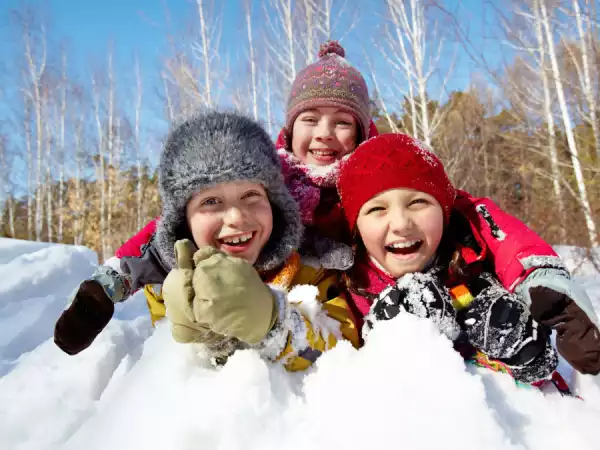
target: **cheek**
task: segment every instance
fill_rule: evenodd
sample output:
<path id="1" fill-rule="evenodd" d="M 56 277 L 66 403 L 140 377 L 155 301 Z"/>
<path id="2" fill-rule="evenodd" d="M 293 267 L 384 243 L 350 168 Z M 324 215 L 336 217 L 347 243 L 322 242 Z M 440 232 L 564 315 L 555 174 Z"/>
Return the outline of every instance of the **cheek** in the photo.
<path id="1" fill-rule="evenodd" d="M 188 224 L 196 245 L 198 247 L 209 245 L 213 245 L 214 237 L 218 230 L 219 224 L 219 220 L 215 217 L 213 215 L 196 212 L 188 216 Z"/>
<path id="2" fill-rule="evenodd" d="M 356 141 L 357 137 L 356 130 L 344 130 L 338 134 L 338 139 L 347 154 L 355 150 L 357 146 Z"/>
<path id="3" fill-rule="evenodd" d="M 381 221 L 373 220 L 369 218 L 359 219 L 357 222 L 357 227 L 361 238 L 366 249 L 369 254 L 376 255 L 383 251 L 383 244 L 385 237 L 384 229 L 381 225 Z"/>
<path id="4" fill-rule="evenodd" d="M 423 215 L 421 219 L 421 228 L 425 235 L 429 244 L 436 247 L 440 242 L 444 231 L 443 214 L 441 208 L 430 211 Z"/>
<path id="5" fill-rule="evenodd" d="M 271 206 L 269 202 L 265 200 L 265 202 L 255 206 L 253 210 L 253 215 L 255 219 L 259 224 L 262 229 L 263 237 L 263 241 L 266 242 L 270 237 L 272 233 L 273 229 L 273 215 Z"/>
<path id="6" fill-rule="evenodd" d="M 312 137 L 310 132 L 305 126 L 299 125 L 298 126 L 294 125 L 291 142 L 292 151 L 294 155 L 301 159 L 306 156 Z"/>

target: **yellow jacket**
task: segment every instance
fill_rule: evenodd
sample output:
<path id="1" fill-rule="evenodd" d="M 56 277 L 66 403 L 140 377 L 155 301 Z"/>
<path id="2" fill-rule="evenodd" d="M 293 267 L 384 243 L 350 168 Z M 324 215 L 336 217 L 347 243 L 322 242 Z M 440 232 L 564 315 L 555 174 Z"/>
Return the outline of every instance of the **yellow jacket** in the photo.
<path id="1" fill-rule="evenodd" d="M 273 275 L 263 277 L 264 281 L 270 285 L 278 300 L 279 313 L 280 318 L 263 342 L 255 346 L 265 357 L 281 363 L 290 371 L 306 370 L 324 351 L 334 347 L 339 339 L 347 339 L 358 349 L 359 343 L 358 331 L 355 320 L 349 308 L 339 280 L 339 272 L 313 267 L 302 263 L 299 255 L 295 252 L 288 259 L 282 269 Z M 147 285 L 144 289 L 153 324 L 164 317 L 166 312 L 165 305 L 158 288 L 154 285 Z"/>

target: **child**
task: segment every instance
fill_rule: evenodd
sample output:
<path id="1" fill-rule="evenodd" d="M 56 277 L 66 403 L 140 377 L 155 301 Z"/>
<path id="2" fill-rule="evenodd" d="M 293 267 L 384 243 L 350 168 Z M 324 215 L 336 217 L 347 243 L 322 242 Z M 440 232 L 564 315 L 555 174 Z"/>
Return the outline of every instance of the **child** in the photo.
<path id="1" fill-rule="evenodd" d="M 375 138 L 361 145 L 342 166 L 338 182 L 339 193 L 347 221 L 354 231 L 356 259 L 353 269 L 348 273 L 347 282 L 355 310 L 367 321 L 362 334 L 367 334 L 374 322 L 391 318 L 403 311 L 432 319 L 449 338 L 456 340 L 462 332 L 473 346 L 490 358 L 499 360 L 507 366 L 517 380 L 530 383 L 549 378 L 556 368 L 557 358 L 549 342 L 547 326 L 556 328 L 558 349 L 571 356 L 588 373 L 599 373 L 600 336 L 597 329 L 570 298 L 548 288 L 531 290 L 531 308 L 517 296 L 505 289 L 494 275 L 490 260 L 485 258 L 489 250 L 480 235 L 476 220 L 480 217 L 470 204 L 465 205 L 449 180 L 439 159 L 419 142 L 403 134 L 386 134 Z"/>
<path id="2" fill-rule="evenodd" d="M 302 232 L 297 206 L 285 187 L 276 151 L 266 132 L 256 123 L 242 116 L 229 113 L 209 112 L 189 120 L 173 130 L 168 139 L 159 166 L 159 189 L 164 209 L 157 225 L 156 247 L 169 272 L 164 282 L 163 295 L 168 317 L 173 325 L 173 337 L 180 342 L 203 343 L 213 360 L 222 363 L 235 349 L 253 347 L 270 359 L 280 361 L 290 370 L 304 370 L 325 350 L 334 346 L 338 339 L 345 338 L 357 345 L 358 334 L 345 300 L 335 287 L 336 274 L 304 266 L 296 252 Z"/>
<path id="3" fill-rule="evenodd" d="M 305 231 L 300 250 L 306 261 L 310 255 L 314 266 L 344 270 L 352 266 L 351 236 L 341 210 L 335 185 L 341 160 L 351 154 L 355 147 L 366 139 L 377 135 L 377 131 L 370 119 L 370 101 L 366 84 L 362 74 L 346 62 L 344 49 L 334 40 L 321 45 L 319 60 L 299 72 L 291 87 L 286 114 L 286 126 L 282 129 L 276 144 L 286 184 L 293 198 L 298 202 Z M 154 245 L 156 222 L 152 221 L 117 251 L 117 257 L 100 266 L 91 279 L 83 282 L 77 296 L 86 307 L 72 306 L 63 313 L 56 326 L 55 341 L 66 353 L 75 354 L 88 347 L 111 318 L 115 303 L 126 300 L 134 290 L 143 288 L 150 304 L 155 305 L 154 299 L 160 298 L 161 285 L 168 272 Z M 527 304 L 531 304 L 530 288 L 547 287 L 573 298 L 581 308 L 580 313 L 596 319 L 591 304 L 585 293 L 572 282 L 552 248 L 522 223 L 502 211 L 491 200 L 475 198 L 461 192 L 458 200 L 471 215 L 471 220 L 485 244 L 488 253 L 477 256 L 494 262 L 497 276 L 505 287 L 523 297 Z M 165 314 L 160 310 L 151 310 L 153 323 Z M 562 355 L 576 367 L 579 363 L 568 353 Z M 519 245 L 515 245 L 515 236 L 519 236 Z"/>

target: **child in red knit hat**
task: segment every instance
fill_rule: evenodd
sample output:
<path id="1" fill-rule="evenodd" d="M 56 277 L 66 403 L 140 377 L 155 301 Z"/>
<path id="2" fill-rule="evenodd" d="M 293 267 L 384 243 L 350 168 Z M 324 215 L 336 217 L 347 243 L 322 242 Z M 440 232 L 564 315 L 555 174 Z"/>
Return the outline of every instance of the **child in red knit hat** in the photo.
<path id="1" fill-rule="evenodd" d="M 444 334 L 456 342 L 464 338 L 485 357 L 500 361 L 517 380 L 528 383 L 536 382 L 552 377 L 557 364 L 556 354 L 549 341 L 550 327 L 556 328 L 558 348 L 567 359 L 580 362 L 592 372 L 598 373 L 598 353 L 600 349 L 600 332 L 585 314 L 568 296 L 555 291 L 549 292 L 547 287 L 532 289 L 530 306 L 503 287 L 494 272 L 493 262 L 486 258 L 490 248 L 480 235 L 482 214 L 460 200 L 464 194 L 453 187 L 439 159 L 419 141 L 402 134 L 385 134 L 363 143 L 341 167 L 338 183 L 338 189 L 346 219 L 354 233 L 355 265 L 346 278 L 356 315 L 365 319 L 363 335 L 367 334 L 376 321 L 390 319 L 402 311 L 433 320 Z M 512 254 L 519 251 L 519 229 L 497 228 L 498 238 L 512 247 Z"/>

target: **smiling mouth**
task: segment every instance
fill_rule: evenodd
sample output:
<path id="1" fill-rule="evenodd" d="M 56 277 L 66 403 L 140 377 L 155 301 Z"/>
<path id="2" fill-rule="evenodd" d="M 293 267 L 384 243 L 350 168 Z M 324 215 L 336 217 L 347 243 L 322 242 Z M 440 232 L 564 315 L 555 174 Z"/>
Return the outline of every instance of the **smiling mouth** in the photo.
<path id="1" fill-rule="evenodd" d="M 326 149 L 312 149 L 308 151 L 317 159 L 321 159 L 326 160 L 334 159 L 337 157 L 338 151 L 334 150 Z"/>
<path id="2" fill-rule="evenodd" d="M 385 250 L 396 255 L 409 255 L 416 252 L 420 249 L 423 244 L 423 240 L 417 240 L 413 241 L 401 242 L 396 242 L 385 246 Z"/>
<path id="3" fill-rule="evenodd" d="M 230 237 L 220 238 L 218 240 L 220 244 L 232 247 L 242 247 L 246 246 L 251 242 L 254 237 L 256 233 L 254 232 L 244 233 L 239 235 Z"/>

